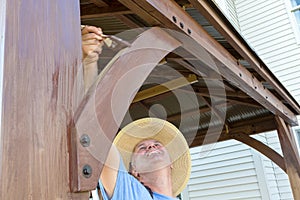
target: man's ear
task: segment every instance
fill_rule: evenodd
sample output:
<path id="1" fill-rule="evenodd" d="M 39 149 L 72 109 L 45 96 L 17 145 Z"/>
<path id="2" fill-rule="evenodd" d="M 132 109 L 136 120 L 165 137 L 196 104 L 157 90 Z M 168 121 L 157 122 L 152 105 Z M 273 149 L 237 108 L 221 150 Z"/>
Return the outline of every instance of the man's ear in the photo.
<path id="1" fill-rule="evenodd" d="M 133 176 L 139 180 L 140 176 L 140 175 L 136 170 L 132 170 L 131 173 Z"/>
<path id="2" fill-rule="evenodd" d="M 140 175 L 139 174 L 136 170 L 135 166 L 131 161 L 129 164 L 129 173 L 135 177 L 135 178 L 139 179 Z"/>

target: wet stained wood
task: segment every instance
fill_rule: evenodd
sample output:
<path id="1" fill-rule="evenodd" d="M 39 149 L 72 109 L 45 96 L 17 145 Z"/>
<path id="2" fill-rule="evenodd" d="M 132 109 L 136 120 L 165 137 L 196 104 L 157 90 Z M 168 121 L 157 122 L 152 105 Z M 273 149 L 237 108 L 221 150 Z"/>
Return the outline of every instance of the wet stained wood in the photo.
<path id="1" fill-rule="evenodd" d="M 72 115 L 72 106 L 76 106 L 76 97 L 73 102 L 73 96 L 79 97 L 76 92 L 80 85 L 80 77 L 75 75 L 80 71 L 81 55 L 80 38 L 79 1 L 68 0 L 64 1 L 57 0 L 45 1 L 26 1 L 8 0 L 6 4 L 6 25 L 4 53 L 4 67 L 3 94 L 0 149 L 0 162 L 1 176 L 0 199 L 88 199 L 88 193 L 71 194 L 69 186 L 69 161 L 67 137 L 68 128 Z"/>

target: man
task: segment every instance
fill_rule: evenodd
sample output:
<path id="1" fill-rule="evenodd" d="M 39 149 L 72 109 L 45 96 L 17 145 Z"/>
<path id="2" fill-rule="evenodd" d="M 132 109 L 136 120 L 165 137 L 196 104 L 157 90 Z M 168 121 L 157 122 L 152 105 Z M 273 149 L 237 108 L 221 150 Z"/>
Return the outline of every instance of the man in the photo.
<path id="1" fill-rule="evenodd" d="M 117 134 L 102 171 L 99 182 L 101 192 L 104 200 L 112 199 L 113 200 L 149 200 L 153 199 L 158 200 L 173 200 L 184 188 L 189 178 L 190 170 L 190 158 L 189 149 L 185 139 L 178 129 L 170 123 L 164 120 L 156 118 L 144 118 L 135 121 L 127 125 Z M 94 27 L 82 31 L 83 45 L 83 55 L 89 58 L 93 58 L 98 51 L 97 40 L 100 42 L 104 39 L 101 37 L 102 31 Z M 85 76 L 85 81 L 91 83 L 95 76 Z M 97 60 L 95 60 L 93 66 L 92 62 L 83 62 L 88 64 L 88 67 L 94 66 Z M 87 48 L 86 44 L 92 44 Z M 84 50 L 89 48 L 89 52 Z M 83 67 L 86 71 L 86 66 Z"/>

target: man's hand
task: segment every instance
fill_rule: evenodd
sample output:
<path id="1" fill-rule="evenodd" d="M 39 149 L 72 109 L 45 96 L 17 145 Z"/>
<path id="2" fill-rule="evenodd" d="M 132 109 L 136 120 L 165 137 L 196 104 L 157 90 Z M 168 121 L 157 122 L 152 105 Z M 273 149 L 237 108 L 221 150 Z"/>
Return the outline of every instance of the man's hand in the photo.
<path id="1" fill-rule="evenodd" d="M 99 28 L 92 26 L 86 26 L 81 30 L 82 40 L 82 48 L 83 58 L 83 62 L 87 64 L 95 62 L 99 59 L 99 55 L 102 51 L 103 41 L 102 33 L 103 35 L 101 28 Z"/>

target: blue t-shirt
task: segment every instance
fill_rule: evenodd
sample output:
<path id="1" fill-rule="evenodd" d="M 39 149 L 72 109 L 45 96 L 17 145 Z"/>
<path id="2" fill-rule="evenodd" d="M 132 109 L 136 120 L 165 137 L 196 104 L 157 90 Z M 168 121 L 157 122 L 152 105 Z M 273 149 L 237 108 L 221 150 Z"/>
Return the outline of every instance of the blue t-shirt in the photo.
<path id="1" fill-rule="evenodd" d="M 121 159 L 120 163 L 120 167 L 118 173 L 116 184 L 113 195 L 111 199 L 112 200 L 176 200 L 176 198 L 169 197 L 164 195 L 153 192 L 153 199 L 151 196 L 149 192 L 138 180 L 128 173 Z M 106 193 L 101 181 L 99 181 L 100 189 L 104 200 L 109 200 L 109 198 Z"/>

